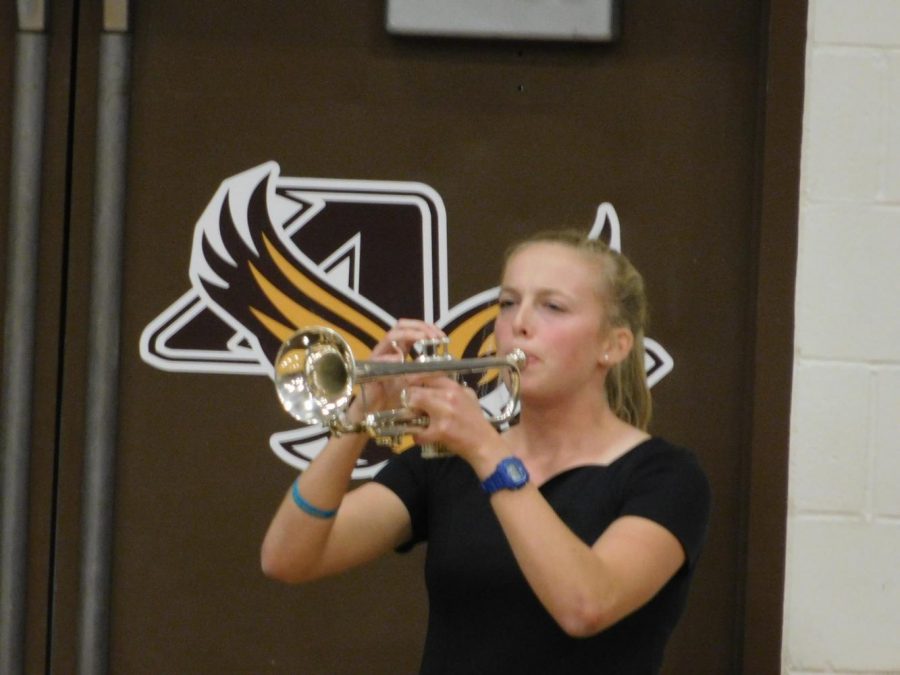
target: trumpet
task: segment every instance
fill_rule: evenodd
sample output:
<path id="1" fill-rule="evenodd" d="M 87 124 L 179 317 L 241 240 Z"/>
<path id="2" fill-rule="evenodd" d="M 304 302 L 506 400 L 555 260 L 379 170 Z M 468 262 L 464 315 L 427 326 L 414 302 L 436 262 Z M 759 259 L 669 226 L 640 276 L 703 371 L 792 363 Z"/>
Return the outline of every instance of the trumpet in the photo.
<path id="1" fill-rule="evenodd" d="M 498 415 L 488 417 L 488 421 L 495 426 L 501 426 L 512 418 L 518 401 L 519 383 L 519 368 L 524 364 L 525 354 L 518 349 L 504 357 L 453 359 L 447 354 L 448 340 L 422 340 L 415 343 L 413 349 L 419 356 L 414 359 L 401 362 L 356 361 L 348 344 L 335 330 L 322 326 L 312 326 L 299 329 L 281 345 L 274 363 L 274 381 L 276 392 L 285 411 L 295 419 L 305 424 L 320 424 L 327 427 L 336 435 L 365 432 L 382 445 L 396 445 L 403 436 L 428 426 L 428 415 L 405 406 L 406 390 L 400 394 L 405 407 L 368 413 L 358 422 L 347 421 L 345 414 L 352 400 L 354 387 L 375 380 L 417 374 L 440 374 L 461 375 L 499 369 L 507 371 L 506 384 L 510 396 Z M 441 454 L 425 447 L 422 456 Z"/>

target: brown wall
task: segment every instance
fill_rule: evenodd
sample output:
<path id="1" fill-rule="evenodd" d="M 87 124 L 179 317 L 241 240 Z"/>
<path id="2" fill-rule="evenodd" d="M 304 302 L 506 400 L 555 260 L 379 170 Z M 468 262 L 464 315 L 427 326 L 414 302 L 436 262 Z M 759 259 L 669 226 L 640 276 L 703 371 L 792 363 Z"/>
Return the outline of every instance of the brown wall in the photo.
<path id="1" fill-rule="evenodd" d="M 696 449 L 713 482 L 715 514 L 687 613 L 672 642 L 666 672 L 765 672 L 779 664 L 780 587 L 793 270 L 792 251 L 800 116 L 805 2 L 664 2 L 627 2 L 619 41 L 604 45 L 396 38 L 385 33 L 382 2 L 230 3 L 134 2 L 133 47 L 113 549 L 110 661 L 112 672 L 412 672 L 418 663 L 426 613 L 420 551 L 303 588 L 282 587 L 259 573 L 258 549 L 267 521 L 295 473 L 268 450 L 269 434 L 291 427 L 265 377 L 166 372 L 141 361 L 137 344 L 146 325 L 190 287 L 188 268 L 195 222 L 222 180 L 271 159 L 278 161 L 285 176 L 426 182 L 446 205 L 450 306 L 494 285 L 503 249 L 516 236 L 559 223 L 588 227 L 600 202 L 612 202 L 621 220 L 622 248 L 646 274 L 653 311 L 650 334 L 674 357 L 675 370 L 654 388 L 655 432 Z M 55 19 L 43 240 L 41 365 L 34 469 L 28 663 L 38 669 L 44 658 L 42 625 L 52 619 L 49 666 L 68 673 L 75 664 L 86 360 L 99 25 L 98 9 L 81 3 L 75 80 L 68 79 L 73 13 L 59 2 Z M 756 599 L 762 572 L 775 579 L 776 596 Z M 57 344 L 62 347 L 62 380 L 56 381 Z"/>

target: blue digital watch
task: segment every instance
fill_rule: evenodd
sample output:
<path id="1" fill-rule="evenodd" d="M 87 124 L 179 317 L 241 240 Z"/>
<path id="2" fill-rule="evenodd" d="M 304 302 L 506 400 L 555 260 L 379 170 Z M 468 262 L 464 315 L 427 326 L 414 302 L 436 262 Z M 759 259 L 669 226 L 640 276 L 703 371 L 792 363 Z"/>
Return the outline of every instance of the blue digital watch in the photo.
<path id="1" fill-rule="evenodd" d="M 495 471 L 486 479 L 481 483 L 482 487 L 487 494 L 491 495 L 502 489 L 518 490 L 528 483 L 529 479 L 529 474 L 524 464 L 519 458 L 511 456 L 500 461 Z"/>

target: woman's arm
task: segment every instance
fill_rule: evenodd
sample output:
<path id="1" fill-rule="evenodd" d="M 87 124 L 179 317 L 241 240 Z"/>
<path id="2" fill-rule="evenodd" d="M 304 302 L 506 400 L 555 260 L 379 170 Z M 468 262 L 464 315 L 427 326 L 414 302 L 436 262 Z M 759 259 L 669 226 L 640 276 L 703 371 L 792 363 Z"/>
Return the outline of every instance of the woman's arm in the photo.
<path id="1" fill-rule="evenodd" d="M 503 490 L 493 495 L 491 501 L 519 565 L 539 599 L 561 627 L 570 635 L 580 637 L 593 635 L 611 626 L 649 601 L 679 569 L 686 558 L 678 539 L 661 525 L 643 517 L 627 516 L 615 520 L 592 546 L 585 545 L 559 518 L 533 484 L 516 491 Z"/>
<path id="2" fill-rule="evenodd" d="M 545 608 L 569 635 L 581 637 L 593 635 L 611 626 L 649 601 L 679 569 L 685 560 L 685 553 L 678 539 L 664 527 L 646 518 L 630 516 L 617 519 L 591 547 L 577 537 L 558 516 L 533 483 L 518 490 L 501 490 L 491 496 L 491 503 L 524 576 Z M 504 439 L 487 423 L 472 396 L 453 382 L 445 380 L 423 388 L 417 387 L 410 397 L 411 405 L 425 409 L 431 417 L 431 425 L 416 437 L 418 442 L 442 442 L 465 458 L 482 481 L 493 472 L 500 460 L 513 454 Z"/>
<path id="3" fill-rule="evenodd" d="M 367 483 L 347 494 L 351 473 L 366 441 L 366 437 L 348 435 L 332 439 L 298 480 L 298 489 L 304 500 L 322 510 L 338 509 L 333 518 L 321 518 L 310 515 L 298 507 L 290 491 L 284 497 L 269 527 L 262 544 L 261 561 L 263 572 L 271 578 L 290 583 L 297 583 L 331 575 L 374 559 L 402 544 L 411 536 L 410 516 L 400 499 L 388 489 L 378 484 Z"/>

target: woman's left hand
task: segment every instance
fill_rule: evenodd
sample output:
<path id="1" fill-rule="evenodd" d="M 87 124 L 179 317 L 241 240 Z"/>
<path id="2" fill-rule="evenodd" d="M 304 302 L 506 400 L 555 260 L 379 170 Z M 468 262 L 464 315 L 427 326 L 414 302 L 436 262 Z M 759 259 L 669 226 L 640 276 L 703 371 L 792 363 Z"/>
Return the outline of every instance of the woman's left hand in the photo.
<path id="1" fill-rule="evenodd" d="M 490 450 L 500 439 L 499 435 L 486 418 L 474 391 L 447 377 L 433 377 L 408 388 L 407 401 L 410 408 L 425 412 L 429 418 L 429 425 L 414 435 L 415 441 L 420 444 L 435 443 L 446 446 L 451 452 L 460 456 L 478 469 L 476 465 L 485 453 L 491 454 Z"/>

